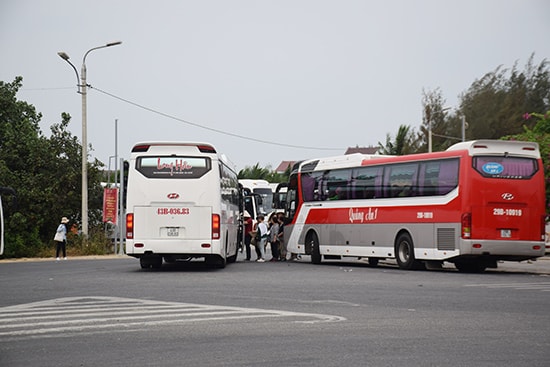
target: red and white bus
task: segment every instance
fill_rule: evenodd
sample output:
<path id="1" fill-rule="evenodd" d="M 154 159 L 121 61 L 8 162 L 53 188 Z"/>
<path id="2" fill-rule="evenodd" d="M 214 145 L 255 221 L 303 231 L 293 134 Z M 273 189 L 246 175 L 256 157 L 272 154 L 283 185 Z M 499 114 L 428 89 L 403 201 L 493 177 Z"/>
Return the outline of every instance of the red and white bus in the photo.
<path id="1" fill-rule="evenodd" d="M 221 267 L 236 260 L 238 252 L 239 208 L 240 194 L 235 168 L 223 154 L 219 154 L 211 144 L 187 142 L 146 142 L 137 144 L 133 147 L 129 166 L 127 194 L 126 237 L 126 254 L 140 259 L 141 268 L 160 268 L 163 262 L 186 261 L 195 258 L 204 258 L 206 262 Z"/>
<path id="2" fill-rule="evenodd" d="M 400 269 L 419 269 L 429 263 L 430 267 L 441 266 L 444 261 L 453 262 L 458 270 L 468 272 L 482 272 L 488 267 L 495 268 L 499 260 L 518 261 L 537 258 L 545 255 L 545 189 L 543 168 L 538 145 L 531 142 L 480 140 L 459 143 L 442 152 L 389 157 L 385 156 L 354 154 L 345 156 L 306 160 L 295 165 L 289 180 L 286 211 L 290 222 L 284 229 L 289 252 L 311 255 L 312 263 L 320 263 L 323 259 L 340 259 L 344 257 L 368 258 L 369 264 L 375 266 L 380 259 L 395 258 Z"/>

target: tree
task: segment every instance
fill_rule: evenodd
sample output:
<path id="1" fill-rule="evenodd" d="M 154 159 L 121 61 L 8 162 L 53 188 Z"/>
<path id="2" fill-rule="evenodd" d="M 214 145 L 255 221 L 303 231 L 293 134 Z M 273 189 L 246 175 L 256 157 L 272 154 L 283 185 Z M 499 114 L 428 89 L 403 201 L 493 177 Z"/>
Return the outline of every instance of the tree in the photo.
<path id="1" fill-rule="evenodd" d="M 525 124 L 523 133 L 503 137 L 504 140 L 509 140 L 530 141 L 538 143 L 543 164 L 543 168 L 545 173 L 545 181 L 546 183 L 550 182 L 550 109 L 545 114 L 535 113 L 528 113 L 524 114 L 524 120 L 529 123 L 529 125 L 535 124 L 532 129 Z M 550 185 L 546 184 L 546 210 L 547 216 L 550 216 Z"/>
<path id="2" fill-rule="evenodd" d="M 247 166 L 238 173 L 238 178 L 241 179 L 267 179 L 270 174 L 270 167 L 262 168 L 259 166 L 259 162 L 253 166 L 251 167 Z"/>
<path id="3" fill-rule="evenodd" d="M 534 126 L 534 121 L 522 121 L 525 111 L 534 111 L 542 114 L 550 108 L 550 74 L 549 63 L 544 59 L 538 66 L 533 63 L 534 55 L 531 55 L 523 71 L 518 69 L 517 63 L 510 69 L 504 69 L 501 65 L 472 83 L 468 90 L 459 97 L 459 106 L 454 112 L 445 107 L 446 102 L 442 95 L 441 90 L 423 91 L 422 103 L 424 112 L 424 117 L 419 135 L 420 151 L 428 151 L 428 137 L 431 124 L 432 138 L 432 151 L 444 150 L 453 144 L 462 139 L 462 130 L 463 118 L 467 123 L 465 140 L 484 139 L 498 139 L 504 136 L 522 133 L 524 125 L 531 130 Z"/>
<path id="4" fill-rule="evenodd" d="M 16 95 L 22 84 L 22 78 L 17 76 L 11 84 L 0 81 L 0 186 L 9 186 L 17 191 L 18 206 L 14 206 L 9 201 L 4 203 L 6 246 L 5 253 L 7 257 L 32 256 L 51 240 L 61 217 L 66 216 L 77 223 L 80 217 L 81 152 L 79 141 L 67 129 L 70 123 L 70 116 L 62 113 L 62 122 L 51 126 L 52 135 L 48 140 L 40 130 L 39 125 L 42 115 L 36 112 L 34 107 L 26 102 L 17 100 Z M 97 193 L 101 191 L 99 169 L 101 165 L 97 160 L 89 165 L 90 208 L 96 218 L 101 206 L 101 200 Z"/>
<path id="5" fill-rule="evenodd" d="M 466 116 L 468 122 L 467 139 L 498 139 L 503 136 L 522 133 L 524 124 L 530 129 L 534 128 L 535 121 L 523 121 L 524 111 L 534 111 L 538 113 L 544 113 L 550 106 L 550 73 L 548 61 L 544 60 L 536 67 L 533 62 L 534 55 L 531 55 L 523 71 L 518 70 L 517 63 L 509 70 L 498 67 L 493 71 L 486 74 L 479 80 L 474 81 L 468 90 L 460 98 L 460 113 Z M 448 133 L 455 136 L 459 135 L 459 124 L 449 125 Z"/>
<path id="6" fill-rule="evenodd" d="M 247 166 L 243 169 L 239 171 L 238 175 L 238 179 L 264 179 L 270 183 L 274 183 L 287 182 L 290 175 L 290 168 L 283 174 L 278 173 L 273 170 L 269 165 L 262 169 L 257 162 L 255 165 L 251 167 Z"/>
<path id="7" fill-rule="evenodd" d="M 432 91 L 423 91 L 422 105 L 424 113 L 422 125 L 420 129 L 421 132 L 418 136 L 419 144 L 419 151 L 425 152 L 429 151 L 429 143 L 430 127 L 431 125 L 432 145 L 432 151 L 441 151 L 446 149 L 460 139 L 453 134 L 449 127 L 454 125 L 455 116 L 449 113 L 450 108 L 445 106 L 446 101 L 443 97 L 441 90 L 438 88 Z"/>
<path id="8" fill-rule="evenodd" d="M 399 129 L 394 141 L 392 143 L 390 134 L 388 133 L 386 137 L 386 142 L 384 146 L 380 141 L 379 144 L 379 153 L 386 155 L 402 155 L 416 153 L 418 150 L 418 140 L 414 133 L 414 129 L 411 130 L 411 126 L 400 125 Z"/>

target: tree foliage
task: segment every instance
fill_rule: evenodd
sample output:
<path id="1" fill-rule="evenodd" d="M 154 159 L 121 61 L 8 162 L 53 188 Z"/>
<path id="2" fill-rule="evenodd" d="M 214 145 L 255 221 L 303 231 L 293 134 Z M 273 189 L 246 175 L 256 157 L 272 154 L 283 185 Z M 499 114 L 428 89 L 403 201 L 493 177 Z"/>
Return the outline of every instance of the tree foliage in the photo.
<path id="1" fill-rule="evenodd" d="M 379 147 L 379 153 L 386 155 L 402 155 L 416 153 L 418 150 L 418 138 L 415 134 L 413 129 L 411 129 L 411 126 L 401 125 L 395 138 L 396 139 L 392 141 L 390 133 L 388 133 L 386 137 L 386 142 L 384 146 L 381 142 L 378 143 Z"/>
<path id="2" fill-rule="evenodd" d="M 239 171 L 238 175 L 238 179 L 263 179 L 271 183 L 275 183 L 286 182 L 290 174 L 290 168 L 283 174 L 278 173 L 272 170 L 270 165 L 264 168 L 260 167 L 259 162 L 251 167 L 247 166 L 243 169 Z"/>
<path id="3" fill-rule="evenodd" d="M 22 84 L 22 78 L 17 76 L 11 84 L 0 81 L 0 186 L 14 188 L 17 193 L 17 205 L 9 200 L 4 200 L 6 245 L 5 256 L 11 257 L 31 256 L 52 241 L 53 235 L 61 217 L 68 216 L 73 224 L 80 222 L 81 174 L 81 144 L 67 129 L 70 123 L 70 116 L 62 113 L 62 122 L 51 125 L 51 137 L 45 137 L 40 130 L 39 125 L 42 115 L 36 112 L 34 107 L 26 102 L 17 100 L 16 95 Z M 96 160 L 88 166 L 91 225 L 96 224 L 102 203 L 100 180 L 101 176 L 100 163 Z"/>
<path id="4" fill-rule="evenodd" d="M 467 137 L 498 139 L 503 136 L 522 133 L 524 124 L 533 129 L 534 121 L 523 121 L 523 115 L 528 111 L 543 113 L 547 110 L 550 99 L 550 72 L 548 68 L 548 62 L 544 59 L 537 67 L 533 63 L 533 55 L 528 61 L 523 71 L 518 70 L 517 63 L 509 70 L 499 67 L 492 72 L 486 74 L 480 79 L 475 81 L 468 90 L 461 97 L 461 111 L 467 118 L 469 125 L 467 132 Z"/>
<path id="5" fill-rule="evenodd" d="M 523 133 L 523 126 L 532 129 L 536 123 L 531 120 L 524 120 L 525 111 L 532 111 L 542 114 L 550 108 L 550 73 L 549 64 L 545 59 L 535 66 L 532 55 L 525 66 L 524 70 L 519 69 L 517 63 L 510 69 L 506 69 L 500 66 L 472 83 L 470 87 L 459 98 L 459 106 L 453 110 L 448 107 L 440 89 L 423 92 L 422 104 L 425 112 L 420 132 L 420 146 L 419 151 L 427 151 L 428 132 L 430 124 L 432 128 L 432 151 L 438 151 L 443 150 L 462 139 L 462 132 L 463 116 L 466 123 L 465 140 L 484 139 L 499 139 L 504 136 Z"/>
<path id="6" fill-rule="evenodd" d="M 543 168 L 545 173 L 547 205 L 546 210 L 547 216 L 550 216 L 550 200 L 549 202 L 550 194 L 550 109 L 545 114 L 535 113 L 525 114 L 524 117 L 529 124 L 524 124 L 524 130 L 522 133 L 503 137 L 504 140 L 512 140 L 537 142 L 539 145 L 540 152 L 543 163 Z M 529 128 L 528 125 L 531 125 L 534 124 L 534 128 Z"/>

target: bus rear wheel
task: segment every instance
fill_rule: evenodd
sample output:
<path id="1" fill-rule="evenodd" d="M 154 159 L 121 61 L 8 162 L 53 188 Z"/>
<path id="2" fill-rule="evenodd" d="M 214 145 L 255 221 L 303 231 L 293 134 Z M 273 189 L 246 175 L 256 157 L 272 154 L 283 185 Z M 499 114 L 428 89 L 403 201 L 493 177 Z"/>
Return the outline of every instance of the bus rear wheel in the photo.
<path id="1" fill-rule="evenodd" d="M 471 260 L 464 260 L 460 261 L 455 261 L 455 266 L 458 270 L 459 272 L 468 273 L 481 273 L 485 271 L 487 267 L 486 263 L 482 262 L 483 261 Z"/>
<path id="2" fill-rule="evenodd" d="M 407 270 L 422 269 L 423 264 L 415 259 L 413 241 L 408 233 L 403 233 L 398 236 L 395 246 L 395 257 L 398 265 L 400 269 Z"/>
<path id="3" fill-rule="evenodd" d="M 141 257 L 140 258 L 140 265 L 142 269 L 150 269 L 148 268 L 158 269 L 162 267 L 163 260 L 162 256 L 156 255 L 146 255 Z"/>
<path id="4" fill-rule="evenodd" d="M 320 252 L 320 248 L 319 241 L 316 234 L 312 233 L 309 238 L 309 242 L 311 247 L 311 262 L 314 264 L 320 264 L 322 261 L 322 256 Z"/>
<path id="5" fill-rule="evenodd" d="M 221 269 L 225 268 L 227 263 L 226 258 L 223 257 L 218 255 L 213 255 L 211 256 L 207 256 L 205 259 L 205 263 L 210 266 L 212 266 L 216 268 Z"/>
<path id="6" fill-rule="evenodd" d="M 368 260 L 368 266 L 371 267 L 377 267 L 379 262 L 379 258 L 371 257 L 369 257 Z"/>

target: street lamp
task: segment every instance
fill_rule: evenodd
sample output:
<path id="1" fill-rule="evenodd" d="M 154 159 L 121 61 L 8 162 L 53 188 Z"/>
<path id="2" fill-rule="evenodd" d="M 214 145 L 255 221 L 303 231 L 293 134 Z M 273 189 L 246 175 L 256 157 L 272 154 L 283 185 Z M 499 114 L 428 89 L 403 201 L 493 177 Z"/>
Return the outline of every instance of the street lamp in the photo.
<path id="1" fill-rule="evenodd" d="M 82 97 L 82 209 L 81 207 L 82 215 L 82 233 L 86 239 L 88 235 L 88 202 L 87 153 L 87 88 L 88 86 L 86 82 L 86 65 L 85 63 L 87 55 L 91 52 L 98 49 L 109 47 L 121 44 L 121 40 L 115 42 L 111 42 L 104 45 L 92 48 L 85 53 L 83 58 L 80 76 L 80 84 L 77 83 L 78 88 L 77 93 L 80 93 Z M 76 74 L 78 83 L 79 77 L 77 69 L 69 60 L 69 56 L 64 52 L 58 52 L 58 55 L 72 67 Z"/>

